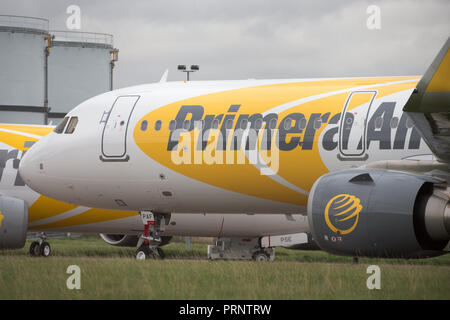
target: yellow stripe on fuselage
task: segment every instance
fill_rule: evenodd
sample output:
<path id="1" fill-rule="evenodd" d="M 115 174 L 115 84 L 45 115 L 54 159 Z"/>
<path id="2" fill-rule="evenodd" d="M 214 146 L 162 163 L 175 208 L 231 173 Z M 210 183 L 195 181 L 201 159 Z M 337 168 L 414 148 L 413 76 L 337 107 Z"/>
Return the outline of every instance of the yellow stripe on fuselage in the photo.
<path id="1" fill-rule="evenodd" d="M 26 125 L 6 124 L 0 124 L 0 129 L 5 129 L 20 132 L 36 135 L 42 136 L 42 137 L 50 133 L 54 128 L 52 127 L 47 126 L 31 125 Z"/>
<path id="2" fill-rule="evenodd" d="M 279 113 L 277 128 L 281 119 L 290 113 L 301 112 L 308 119 L 312 113 L 325 113 L 329 112 L 333 115 L 341 112 L 347 98 L 353 88 L 364 86 L 375 86 L 366 90 L 378 90 L 377 98 L 390 94 L 413 88 L 417 85 L 418 77 L 391 77 L 387 78 L 339 79 L 276 84 L 229 90 L 195 97 L 169 104 L 150 112 L 138 121 L 134 129 L 134 138 L 136 143 L 145 154 L 162 165 L 195 180 L 230 191 L 265 199 L 299 205 L 307 205 L 307 196 L 277 182 L 268 176 L 264 176 L 255 166 L 249 163 L 236 165 L 230 164 L 209 165 L 205 164 L 175 164 L 171 157 L 171 152 L 166 149 L 170 134 L 168 127 L 169 122 L 174 119 L 182 105 L 203 106 L 205 115 L 215 115 L 226 114 L 230 105 L 241 105 L 233 123 L 233 129 L 239 115 L 263 113 L 289 102 L 332 92 L 349 89 L 347 92 L 316 99 L 310 102 L 304 103 Z M 317 178 L 329 171 L 322 163 L 317 145 L 318 139 L 315 139 L 315 146 L 309 151 L 280 152 L 280 169 L 278 175 L 301 189 L 308 191 Z M 140 125 L 145 119 L 150 125 L 148 131 L 140 131 Z M 164 125 L 160 131 L 154 130 L 153 124 L 160 119 Z M 385 86 L 381 84 L 412 79 L 412 82 Z M 322 126 L 316 133 L 317 138 L 326 125 Z M 241 150 L 234 151 L 236 157 Z M 216 152 L 226 152 L 217 149 Z"/>
<path id="3" fill-rule="evenodd" d="M 40 196 L 38 200 L 37 200 L 30 206 L 29 211 L 29 216 L 28 221 L 31 222 L 52 217 L 66 212 L 74 209 L 79 206 L 71 204 L 49 198 L 44 196 Z"/>
<path id="4" fill-rule="evenodd" d="M 316 138 L 313 150 L 307 152 L 298 148 L 289 152 L 284 152 L 280 154 L 280 168 L 278 174 L 291 183 L 305 190 L 310 190 L 317 178 L 329 172 L 323 163 L 317 147 L 318 138 Z M 330 117 L 341 112 L 350 93 L 347 92 L 308 102 L 279 114 L 280 118 L 284 118 L 289 114 L 295 112 L 301 112 L 308 118 L 312 113 L 331 112 Z M 375 86 L 369 90 L 377 90 L 376 99 L 402 91 L 415 88 L 417 82 L 404 83 L 386 86 Z M 318 137 L 326 127 L 326 123 L 319 128 L 316 132 L 316 137 Z M 357 102 L 347 110 L 351 110 L 361 105 Z M 299 164 L 304 168 L 308 170 L 299 170 Z"/>
<path id="5" fill-rule="evenodd" d="M 30 229 L 41 230 L 55 228 L 59 228 L 75 226 L 95 223 L 102 222 L 135 216 L 139 213 L 135 212 L 129 211 L 121 211 L 98 209 L 89 209 L 89 210 L 75 216 L 51 223 L 30 227 Z"/>
<path id="6" fill-rule="evenodd" d="M 4 143 L 12 147 L 13 148 L 23 151 L 23 150 L 27 150 L 29 148 L 25 148 L 25 142 L 29 141 L 36 142 L 40 139 L 38 139 L 34 138 L 25 136 L 18 134 L 2 131 L 0 129 L 0 142 Z"/>

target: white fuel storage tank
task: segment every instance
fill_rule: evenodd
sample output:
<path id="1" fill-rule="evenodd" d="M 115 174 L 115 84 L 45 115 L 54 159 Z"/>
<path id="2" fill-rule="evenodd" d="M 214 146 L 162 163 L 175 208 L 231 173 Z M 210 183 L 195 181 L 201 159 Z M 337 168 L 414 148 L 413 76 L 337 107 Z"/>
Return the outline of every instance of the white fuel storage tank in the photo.
<path id="1" fill-rule="evenodd" d="M 31 17 L 7 15 L 0 15 L 0 122 L 7 123 L 21 123 L 40 124 L 44 123 L 46 86 L 45 72 L 46 66 L 46 55 L 49 36 L 49 21 L 45 19 Z"/>
<path id="2" fill-rule="evenodd" d="M 56 124 L 71 110 L 83 101 L 91 97 L 113 89 L 113 70 L 118 57 L 118 50 L 113 47 L 113 35 L 99 33 L 64 31 L 49 31 L 49 20 L 41 18 L 12 15 L 0 15 L 0 123 L 39 124 Z"/>
<path id="3" fill-rule="evenodd" d="M 113 70 L 117 57 L 118 50 L 113 48 L 113 35 L 100 33 L 65 31 L 50 31 L 52 37 L 50 54 L 48 59 L 49 63 L 48 72 L 48 85 L 49 121 L 58 122 L 64 115 L 83 101 L 91 97 L 113 89 Z"/>

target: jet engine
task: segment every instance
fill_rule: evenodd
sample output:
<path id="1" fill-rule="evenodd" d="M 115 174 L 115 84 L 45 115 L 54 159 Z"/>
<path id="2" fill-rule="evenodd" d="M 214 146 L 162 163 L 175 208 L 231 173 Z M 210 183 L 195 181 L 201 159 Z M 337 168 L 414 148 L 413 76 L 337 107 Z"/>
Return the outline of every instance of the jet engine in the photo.
<path id="1" fill-rule="evenodd" d="M 114 246 L 131 247 L 136 247 L 139 239 L 139 236 L 132 235 L 116 234 L 100 234 L 100 237 L 107 243 Z M 172 238 L 171 236 L 162 236 L 161 239 L 162 240 L 160 246 L 162 246 L 168 244 Z"/>
<path id="2" fill-rule="evenodd" d="M 100 234 L 100 237 L 107 243 L 114 246 L 131 247 L 136 247 L 138 242 L 139 238 L 140 237 L 132 235 L 116 234 Z"/>
<path id="3" fill-rule="evenodd" d="M 446 253 L 444 249 L 450 240 L 450 215 L 449 192 L 446 183 L 432 177 L 396 171 L 369 169 L 351 169 L 327 174 L 318 179 L 311 190 L 308 201 L 308 217 L 313 237 L 321 249 L 334 254 L 350 256 L 420 258 L 436 256 Z"/>
<path id="4" fill-rule="evenodd" d="M 0 196 L 0 249 L 16 249 L 23 248 L 25 244 L 28 224 L 28 207 L 24 200 L 5 196 Z"/>

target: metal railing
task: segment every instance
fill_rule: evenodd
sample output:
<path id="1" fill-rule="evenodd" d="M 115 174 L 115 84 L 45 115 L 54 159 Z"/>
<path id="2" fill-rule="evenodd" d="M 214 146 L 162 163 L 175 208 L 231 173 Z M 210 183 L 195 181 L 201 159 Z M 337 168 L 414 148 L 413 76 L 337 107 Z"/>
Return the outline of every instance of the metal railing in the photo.
<path id="1" fill-rule="evenodd" d="M 49 20 L 43 18 L 29 17 L 25 16 L 7 15 L 0 15 L 0 26 L 22 28 L 43 30 L 48 32 L 49 28 Z"/>
<path id="2" fill-rule="evenodd" d="M 74 42 L 87 43 L 104 44 L 108 45 L 113 46 L 113 35 L 109 34 L 97 33 L 88 32 L 68 31 L 61 31 L 51 30 L 50 32 L 53 37 L 55 41 L 63 41 Z"/>

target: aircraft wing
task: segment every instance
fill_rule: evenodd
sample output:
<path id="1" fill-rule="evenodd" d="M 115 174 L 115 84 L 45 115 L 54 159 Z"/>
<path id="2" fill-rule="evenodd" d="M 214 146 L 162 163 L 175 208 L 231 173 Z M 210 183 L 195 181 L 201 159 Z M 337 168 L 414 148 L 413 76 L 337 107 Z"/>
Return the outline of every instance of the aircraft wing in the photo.
<path id="1" fill-rule="evenodd" d="M 440 161 L 450 163 L 450 49 L 450 36 L 418 84 L 416 88 L 403 109 L 412 120 L 414 124 L 421 134 L 424 140 L 438 159 Z"/>

